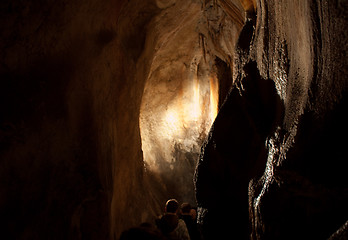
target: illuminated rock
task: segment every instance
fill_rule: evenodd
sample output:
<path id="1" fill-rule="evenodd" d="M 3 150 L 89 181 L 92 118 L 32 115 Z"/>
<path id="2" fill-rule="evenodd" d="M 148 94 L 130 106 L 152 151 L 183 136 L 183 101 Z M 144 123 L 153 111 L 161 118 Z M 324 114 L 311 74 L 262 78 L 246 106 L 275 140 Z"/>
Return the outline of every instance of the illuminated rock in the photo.
<path id="1" fill-rule="evenodd" d="M 199 218 L 204 227 L 204 236 L 216 239 L 216 233 L 236 239 L 265 239 L 325 239 L 340 228 L 335 237 L 345 233 L 347 214 L 346 145 L 346 135 L 347 49 L 346 45 L 347 1 L 267 0 L 128 0 L 97 1 L 93 0 L 31 1 L 2 0 L 0 4 L 0 211 L 3 220 L 0 239 L 117 239 L 123 230 L 147 221 L 162 213 L 165 200 L 172 194 L 181 200 L 194 201 L 192 175 L 204 138 L 209 135 L 196 176 Z M 207 133 L 219 109 L 212 132 Z"/>
<path id="2" fill-rule="evenodd" d="M 249 14 L 250 19 L 242 30 L 236 50 L 238 54 L 234 66 L 234 87 L 219 113 L 202 152 L 196 175 L 197 200 L 200 207 L 199 222 L 207 239 L 219 239 L 228 236 L 239 239 L 327 239 L 340 227 L 347 233 L 345 225 L 347 217 L 347 182 L 344 164 L 348 156 L 344 146 L 347 142 L 344 138 L 347 132 L 347 107 L 346 60 L 347 47 L 342 47 L 347 39 L 343 29 L 347 24 L 347 19 L 343 17 L 348 8 L 347 4 L 339 3 L 335 5 L 324 1 L 320 2 L 304 1 L 258 1 L 256 15 Z"/>
<path id="3" fill-rule="evenodd" d="M 197 32 L 195 30 L 201 17 L 200 4 L 188 4 L 184 11 L 180 12 L 183 16 L 178 16 L 178 9 L 169 9 L 156 18 L 156 23 L 151 27 L 162 29 L 165 24 L 173 27 L 161 32 L 157 39 L 169 39 L 165 42 L 157 41 L 155 47 L 155 52 L 146 83 L 140 111 L 140 126 L 145 166 L 147 170 L 159 176 L 167 187 L 168 194 L 179 199 L 194 203 L 193 174 L 201 145 L 217 113 L 218 103 L 218 85 L 216 77 L 209 65 L 210 59 L 204 59 Z M 179 17 L 185 23 L 178 26 L 174 24 Z"/>

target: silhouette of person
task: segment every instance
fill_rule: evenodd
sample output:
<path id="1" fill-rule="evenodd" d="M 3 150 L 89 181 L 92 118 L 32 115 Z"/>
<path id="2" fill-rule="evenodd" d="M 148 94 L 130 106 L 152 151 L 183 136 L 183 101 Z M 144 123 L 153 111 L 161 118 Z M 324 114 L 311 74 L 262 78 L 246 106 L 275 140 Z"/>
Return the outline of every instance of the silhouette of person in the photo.
<path id="1" fill-rule="evenodd" d="M 178 201 L 174 199 L 171 199 L 166 202 L 165 209 L 165 213 L 160 218 L 156 220 L 156 224 L 162 233 L 170 240 L 190 240 L 190 237 L 185 223 L 181 218 L 180 220 L 177 214 L 179 209 L 179 205 Z"/>
<path id="2" fill-rule="evenodd" d="M 181 206 L 181 219 L 183 219 L 187 227 L 191 240 L 201 240 L 197 225 L 196 220 L 196 212 L 194 208 L 193 209 L 189 203 L 183 203 Z"/>

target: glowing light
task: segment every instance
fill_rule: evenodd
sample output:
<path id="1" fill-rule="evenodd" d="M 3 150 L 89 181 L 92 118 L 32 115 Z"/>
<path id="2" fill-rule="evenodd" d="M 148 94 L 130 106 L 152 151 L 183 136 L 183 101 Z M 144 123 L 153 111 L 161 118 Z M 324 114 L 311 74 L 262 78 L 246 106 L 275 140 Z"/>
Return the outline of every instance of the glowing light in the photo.
<path id="1" fill-rule="evenodd" d="M 200 92 L 199 83 L 197 77 L 194 77 L 193 86 L 193 93 L 189 111 L 191 119 L 194 120 L 198 120 L 201 114 L 200 97 Z"/>
<path id="2" fill-rule="evenodd" d="M 170 110 L 166 112 L 165 119 L 166 124 L 173 129 L 177 128 L 178 126 L 177 127 L 179 120 L 176 115 L 177 115 L 174 111 Z"/>
<path id="3" fill-rule="evenodd" d="M 154 112 L 155 108 L 150 112 L 141 112 L 141 123 L 142 147 L 145 161 L 149 170 L 154 171 L 163 171 L 163 164 L 168 164 L 167 169 L 171 169 L 171 164 L 178 160 L 174 154 L 175 146 L 179 146 L 181 151 L 190 153 L 199 151 L 202 143 L 210 128 L 218 112 L 218 81 L 216 76 L 204 76 L 199 79 L 195 73 L 191 79 L 186 81 L 179 94 L 171 98 L 170 102 L 164 102 Z M 152 99 L 148 97 L 148 102 Z"/>
<path id="4" fill-rule="evenodd" d="M 219 91 L 218 86 L 218 81 L 216 77 L 211 77 L 210 80 L 210 118 L 213 122 L 218 112 L 218 95 Z"/>
<path id="5" fill-rule="evenodd" d="M 177 137 L 181 135 L 182 127 L 182 123 L 183 121 L 181 117 L 182 115 L 179 109 L 178 110 L 175 106 L 171 106 L 171 108 L 166 110 L 162 119 L 162 121 L 157 127 L 157 129 L 161 132 L 157 135 L 162 135 L 164 139 L 172 139 Z"/>

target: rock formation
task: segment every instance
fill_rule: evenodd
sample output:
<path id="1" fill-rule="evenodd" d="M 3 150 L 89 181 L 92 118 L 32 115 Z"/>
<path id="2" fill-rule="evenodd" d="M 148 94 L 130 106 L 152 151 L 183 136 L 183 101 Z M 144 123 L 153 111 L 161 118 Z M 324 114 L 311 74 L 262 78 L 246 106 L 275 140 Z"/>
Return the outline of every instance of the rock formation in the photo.
<path id="1" fill-rule="evenodd" d="M 208 138 L 202 150 L 200 161 L 196 174 L 197 201 L 200 206 L 200 222 L 208 239 L 213 239 L 217 232 L 221 237 L 230 235 L 240 239 L 327 239 L 347 221 L 347 183 L 344 165 L 347 155 L 344 146 L 347 142 L 344 138 L 347 131 L 345 110 L 347 90 L 346 34 L 344 28 L 347 24 L 347 4 L 337 1 L 333 3 L 326 1 L 258 1 L 255 14 L 249 13 L 249 18 L 242 30 L 236 48 L 237 55 L 234 67 L 234 85 L 215 121 Z"/>
<path id="2" fill-rule="evenodd" d="M 199 223 L 207 240 L 228 236 L 238 239 L 304 239 L 341 238 L 347 235 L 347 182 L 344 165 L 347 155 L 345 150 L 347 95 L 346 31 L 348 7 L 346 1 L 272 0 L 121 0 L 103 1 L 89 0 L 35 1 L 3 0 L 0 4 L 0 110 L 0 187 L 1 239 L 117 239 L 123 230 L 152 219 L 161 212 L 164 201 L 173 195 L 182 201 L 194 201 L 192 177 L 198 160 L 194 181 L 199 212 Z M 208 131 L 219 108 L 217 118 Z"/>

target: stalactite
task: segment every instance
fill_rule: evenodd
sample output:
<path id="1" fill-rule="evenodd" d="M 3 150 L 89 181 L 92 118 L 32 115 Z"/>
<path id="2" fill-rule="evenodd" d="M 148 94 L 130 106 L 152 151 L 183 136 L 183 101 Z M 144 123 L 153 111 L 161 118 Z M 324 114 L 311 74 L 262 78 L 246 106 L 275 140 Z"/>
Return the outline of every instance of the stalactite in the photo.
<path id="1" fill-rule="evenodd" d="M 206 50 L 205 36 L 201 33 L 199 33 L 199 37 L 200 47 L 201 47 L 204 59 L 205 63 L 206 61 L 206 53 L 207 55 Z"/>

